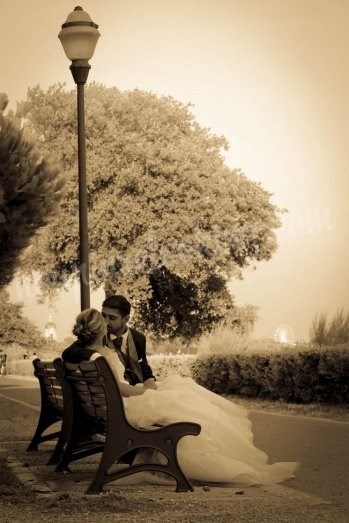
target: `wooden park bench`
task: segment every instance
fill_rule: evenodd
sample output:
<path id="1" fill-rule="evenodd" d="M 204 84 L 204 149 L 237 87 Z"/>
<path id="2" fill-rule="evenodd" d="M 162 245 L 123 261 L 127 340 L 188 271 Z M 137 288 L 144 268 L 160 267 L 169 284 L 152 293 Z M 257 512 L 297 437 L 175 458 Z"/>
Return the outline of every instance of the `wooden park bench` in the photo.
<path id="1" fill-rule="evenodd" d="M 197 436 L 201 430 L 199 423 L 179 422 L 163 426 L 153 426 L 149 428 L 136 428 L 129 423 L 126 416 L 122 397 L 118 385 L 106 360 L 99 356 L 96 360 L 77 364 L 64 363 L 58 359 L 53 362 L 59 375 L 64 374 L 64 379 L 69 383 L 72 400 L 69 405 L 65 404 L 64 414 L 73 419 L 70 436 L 61 459 L 56 469 L 57 472 L 70 472 L 69 463 L 100 452 L 102 455 L 97 469 L 86 493 L 92 494 L 101 492 L 106 483 L 143 471 L 153 471 L 168 474 L 176 480 L 176 492 L 192 491 L 193 487 L 182 471 L 177 458 L 177 445 L 181 438 L 187 435 Z M 123 467 L 113 465 L 123 463 L 129 454 L 143 448 L 156 450 L 167 458 L 167 464 L 152 463 L 130 464 Z"/>
<path id="2" fill-rule="evenodd" d="M 71 417 L 63 416 L 64 404 L 67 400 L 64 397 L 69 397 L 70 391 L 62 376 L 58 376 L 55 364 L 51 361 L 42 361 L 37 357 L 33 362 L 34 370 L 34 374 L 39 380 L 41 399 L 41 408 L 36 430 L 31 441 L 26 451 L 37 451 L 40 443 L 57 439 L 57 442 L 48 464 L 57 464 L 62 456 L 63 449 L 67 442 L 71 431 Z M 44 433 L 58 422 L 62 422 L 60 429 L 52 432 Z"/>

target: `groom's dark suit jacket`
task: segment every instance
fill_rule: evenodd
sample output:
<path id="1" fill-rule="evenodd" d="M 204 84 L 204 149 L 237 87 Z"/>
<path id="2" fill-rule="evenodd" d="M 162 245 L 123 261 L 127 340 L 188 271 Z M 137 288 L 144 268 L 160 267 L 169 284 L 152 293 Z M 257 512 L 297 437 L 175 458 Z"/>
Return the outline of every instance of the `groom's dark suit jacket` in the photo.
<path id="1" fill-rule="evenodd" d="M 151 368 L 148 363 L 146 353 L 146 337 L 138 331 L 132 328 L 128 327 L 131 332 L 134 342 L 138 358 L 138 362 L 142 372 L 143 378 L 143 382 L 150 378 L 155 378 Z M 81 361 L 85 361 L 89 359 L 91 355 L 91 350 L 86 348 L 82 343 L 77 340 L 62 352 L 62 360 L 72 363 L 80 363 Z M 125 373 L 133 385 L 139 382 L 139 380 L 132 370 L 132 365 L 131 368 L 126 368 Z"/>

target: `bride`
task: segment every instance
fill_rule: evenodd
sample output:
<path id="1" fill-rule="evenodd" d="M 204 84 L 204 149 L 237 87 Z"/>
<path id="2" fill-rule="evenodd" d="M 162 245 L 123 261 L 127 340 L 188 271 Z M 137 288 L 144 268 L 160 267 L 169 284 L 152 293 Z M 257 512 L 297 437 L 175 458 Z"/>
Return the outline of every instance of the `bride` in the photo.
<path id="1" fill-rule="evenodd" d="M 133 386 L 123 380 L 124 369 L 116 352 L 109 348 L 103 346 L 103 339 L 106 334 L 106 326 L 100 312 L 94 309 L 86 309 L 78 315 L 72 332 L 79 339 L 79 361 L 93 360 L 102 355 L 109 363 L 124 399 L 126 414 L 130 423 L 138 427 L 144 427 L 154 424 L 167 424 L 180 421 L 188 421 L 200 423 L 202 429 L 199 436 L 187 436 L 181 439 L 178 445 L 178 459 L 184 472 L 189 479 L 196 481 L 268 485 L 278 483 L 293 477 L 298 464 L 293 462 L 284 462 L 268 464 L 268 455 L 254 446 L 250 420 L 246 409 L 227 400 L 197 384 L 190 378 L 185 378 L 175 375 L 158 382 L 156 390 L 145 388 L 141 385 Z M 62 356 L 64 360 L 69 361 L 69 353 L 65 351 Z M 76 363 L 76 353 L 74 359 Z"/>

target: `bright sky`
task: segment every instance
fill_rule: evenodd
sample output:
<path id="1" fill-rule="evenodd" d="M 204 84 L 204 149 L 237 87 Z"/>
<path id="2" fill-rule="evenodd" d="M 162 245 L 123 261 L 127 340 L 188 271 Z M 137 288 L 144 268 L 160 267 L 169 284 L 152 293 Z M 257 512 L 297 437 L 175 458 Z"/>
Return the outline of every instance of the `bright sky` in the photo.
<path id="1" fill-rule="evenodd" d="M 91 65 L 89 80 L 126 90 L 136 88 L 172 96 L 181 101 L 194 103 L 193 111 L 199 122 L 217 134 L 223 134 L 232 145 L 226 160 L 231 167 L 240 167 L 250 179 L 260 182 L 273 196 L 273 202 L 289 210 L 278 233 L 280 246 L 273 259 L 245 272 L 244 280 L 231 283 L 238 304 L 250 303 L 259 306 L 259 318 L 254 335 L 271 337 L 278 326 L 285 324 L 291 327 L 296 338 L 307 338 L 312 318 L 321 310 L 332 314 L 341 307 L 346 307 L 349 288 L 348 258 L 349 208 L 347 202 L 349 191 L 349 71 L 348 67 L 349 45 L 349 0 L 85 0 L 81 5 L 98 25 L 101 35 Z M 62 23 L 77 4 L 66 0 L 0 0 L 1 30 L 0 91 L 8 94 L 12 107 L 26 96 L 27 88 L 39 84 L 44 89 L 56 82 L 65 82 L 70 90 L 75 88 L 67 60 L 57 36 Z M 51 311 L 61 339 L 70 334 L 75 315 L 79 312 L 79 296 L 76 292 L 62 297 Z M 41 329 L 48 318 L 48 308 L 36 305 L 33 288 L 12 285 L 11 298 L 14 302 L 23 294 L 25 315 L 36 321 Z M 102 294 L 93 297 L 92 304 L 99 308 Z"/>

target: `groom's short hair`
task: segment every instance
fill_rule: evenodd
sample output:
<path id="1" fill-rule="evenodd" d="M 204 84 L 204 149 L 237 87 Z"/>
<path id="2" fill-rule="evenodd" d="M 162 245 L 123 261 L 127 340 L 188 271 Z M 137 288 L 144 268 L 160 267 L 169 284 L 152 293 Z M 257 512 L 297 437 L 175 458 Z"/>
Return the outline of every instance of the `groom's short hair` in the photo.
<path id="1" fill-rule="evenodd" d="M 102 307 L 106 307 L 114 309 L 118 309 L 121 315 L 124 316 L 128 316 L 130 313 L 131 309 L 131 305 L 130 303 L 124 296 L 120 295 L 111 295 L 106 298 L 102 303 Z"/>

